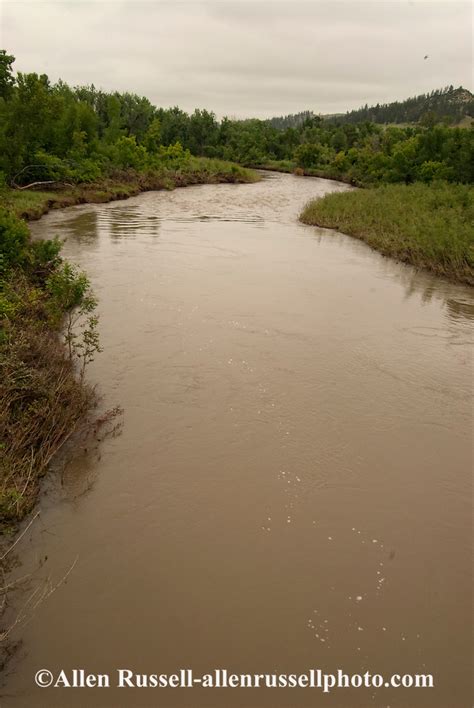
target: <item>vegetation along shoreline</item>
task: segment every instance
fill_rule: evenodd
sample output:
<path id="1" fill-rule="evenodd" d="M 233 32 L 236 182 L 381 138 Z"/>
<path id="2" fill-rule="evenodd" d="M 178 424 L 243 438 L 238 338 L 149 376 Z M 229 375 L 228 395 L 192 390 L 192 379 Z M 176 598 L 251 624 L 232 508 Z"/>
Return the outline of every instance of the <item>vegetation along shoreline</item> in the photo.
<path id="1" fill-rule="evenodd" d="M 117 200 L 123 200 L 147 191 L 172 190 L 179 187 L 201 184 L 234 183 L 250 183 L 258 181 L 260 177 L 254 171 L 226 161 L 203 158 L 195 158 L 190 156 L 181 161 L 179 166 L 164 168 L 158 171 L 149 170 L 144 172 L 132 169 L 114 170 L 104 177 L 91 183 L 85 182 L 66 185 L 58 182 L 53 189 L 46 190 L 36 189 L 16 189 L 5 186 L 0 191 L 0 205 L 8 209 L 21 218 L 31 221 L 36 220 L 51 210 L 87 203 L 104 203 Z"/>

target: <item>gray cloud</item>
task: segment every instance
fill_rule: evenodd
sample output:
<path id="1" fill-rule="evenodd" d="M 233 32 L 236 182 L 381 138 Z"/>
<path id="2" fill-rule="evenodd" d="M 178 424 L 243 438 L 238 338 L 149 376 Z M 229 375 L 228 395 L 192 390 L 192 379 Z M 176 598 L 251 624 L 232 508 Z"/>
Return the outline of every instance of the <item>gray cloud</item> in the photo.
<path id="1" fill-rule="evenodd" d="M 319 112 L 341 112 L 364 104 L 399 99 L 449 84 L 471 86 L 471 6 L 469 2 L 412 0 L 362 2 L 357 0 L 262 2 L 247 0 L 164 2 L 157 0 L 22 1 L 2 0 L 0 44 L 17 57 L 16 69 L 49 74 L 52 80 L 60 78 L 73 85 L 91 83 L 108 90 L 128 90 L 148 96 L 152 102 L 162 106 L 178 105 L 188 111 L 198 106 L 212 109 L 219 115 L 264 117 L 309 109 Z"/>

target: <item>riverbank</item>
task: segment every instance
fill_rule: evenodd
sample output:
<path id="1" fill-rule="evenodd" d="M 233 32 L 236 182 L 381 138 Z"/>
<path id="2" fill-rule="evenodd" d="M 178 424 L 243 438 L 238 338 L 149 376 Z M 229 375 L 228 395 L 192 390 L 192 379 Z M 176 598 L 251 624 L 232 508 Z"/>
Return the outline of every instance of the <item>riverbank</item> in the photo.
<path id="1" fill-rule="evenodd" d="M 474 237 L 472 227 L 474 212 L 473 188 L 467 185 L 458 185 L 439 182 L 428 185 L 418 183 L 411 185 L 386 185 L 375 188 L 331 194 L 309 203 L 300 215 L 300 220 L 305 224 L 335 229 L 364 241 L 373 248 L 385 255 L 460 283 L 474 285 Z"/>
<path id="2" fill-rule="evenodd" d="M 99 349 L 96 329 L 97 319 L 94 315 L 95 301 L 86 277 L 60 257 L 60 241 L 31 242 L 28 226 L 4 208 L 0 208 L 0 442 L 2 452 L 0 466 L 0 532 L 13 532 L 16 525 L 30 510 L 36 500 L 40 479 L 53 457 L 95 401 L 94 391 L 84 380 L 84 368 Z"/>
<path id="3" fill-rule="evenodd" d="M 23 190 L 7 188 L 0 189 L 0 205 L 12 212 L 18 217 L 28 220 L 36 220 L 51 210 L 86 203 L 102 203 L 129 198 L 142 192 L 156 190 L 169 190 L 190 185 L 226 183 L 253 183 L 260 179 L 257 173 L 249 169 L 225 161 L 192 157 L 173 167 L 164 167 L 159 170 L 138 171 L 134 170 L 115 170 L 98 182 L 73 185 L 59 185 L 53 190 Z"/>
<path id="4" fill-rule="evenodd" d="M 364 184 L 337 171 L 329 169 L 325 170 L 299 167 L 295 161 L 281 160 L 279 161 L 272 161 L 261 164 L 251 165 L 247 166 L 251 169 L 256 169 L 266 171 L 272 171 L 287 174 L 294 174 L 298 176 L 305 176 L 314 177 L 336 181 L 351 185 L 356 187 L 358 186 L 362 187 Z"/>

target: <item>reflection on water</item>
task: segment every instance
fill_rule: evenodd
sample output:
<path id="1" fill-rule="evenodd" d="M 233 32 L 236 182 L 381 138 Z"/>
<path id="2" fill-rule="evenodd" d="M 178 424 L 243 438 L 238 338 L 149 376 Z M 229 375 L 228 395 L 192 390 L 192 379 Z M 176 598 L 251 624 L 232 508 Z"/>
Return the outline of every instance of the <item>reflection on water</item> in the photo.
<path id="1" fill-rule="evenodd" d="M 66 235 L 70 238 L 74 238 L 83 243 L 88 244 L 98 237 L 97 220 L 98 214 L 94 211 L 81 211 L 68 218 L 66 225 L 61 223 L 61 219 L 58 219 L 60 226 L 60 233 L 57 234 L 63 239 Z M 56 235 L 56 228 L 52 227 L 51 231 Z"/>
<path id="2" fill-rule="evenodd" d="M 61 224 L 62 230 L 68 237 L 80 240 L 96 237 L 100 233 L 107 233 L 112 239 L 117 239 L 135 236 L 137 232 L 149 235 L 157 235 L 159 230 L 159 220 L 157 216 L 151 215 L 143 215 L 137 205 L 114 205 L 113 208 L 103 209 L 99 208 L 95 211 L 88 211 L 73 215 Z"/>
<path id="3" fill-rule="evenodd" d="M 450 298 L 446 298 L 446 303 L 448 314 L 455 320 L 465 319 L 470 320 L 474 319 L 474 304 L 472 301 L 468 301 L 467 298 L 464 300 Z"/>
<path id="4" fill-rule="evenodd" d="M 447 315 L 457 321 L 464 319 L 472 320 L 474 317 L 474 305 L 470 289 L 462 287 L 456 288 L 452 286 L 449 282 L 428 275 L 411 268 L 407 268 L 399 272 L 398 277 L 405 287 L 407 298 L 415 294 L 421 296 L 423 302 L 428 303 L 434 299 L 442 302 L 445 306 Z"/>
<path id="5" fill-rule="evenodd" d="M 470 684 L 472 361 L 472 291 L 388 260 L 353 238 L 299 224 L 295 217 L 309 198 L 348 187 L 334 182 L 272 174 L 256 185 L 218 185 L 144 194 L 123 203 L 79 207 L 52 213 L 32 227 L 37 238 L 58 232 L 66 238 L 65 253 L 89 273 L 100 300 L 102 353 L 89 371 L 108 403 L 125 407 L 124 434 L 101 445 L 98 455 L 78 457 L 62 476 L 49 476 L 40 518 L 19 547 L 24 567 L 33 567 L 38 557 L 49 557 L 42 570 L 56 579 L 79 557 L 69 579 L 38 611 L 22 632 L 25 652 L 13 662 L 6 689 L 11 706 L 160 706 L 291 708 L 316 705 L 344 708 L 455 708 L 469 704 Z M 151 691 L 64 691 L 35 689 L 31 677 L 41 667 L 110 672 L 123 665 L 140 672 L 170 672 L 189 666 L 197 673 L 225 667 L 234 672 L 301 672 L 311 668 L 352 673 L 433 673 L 435 691 L 351 690 L 325 695 L 304 691 Z"/>

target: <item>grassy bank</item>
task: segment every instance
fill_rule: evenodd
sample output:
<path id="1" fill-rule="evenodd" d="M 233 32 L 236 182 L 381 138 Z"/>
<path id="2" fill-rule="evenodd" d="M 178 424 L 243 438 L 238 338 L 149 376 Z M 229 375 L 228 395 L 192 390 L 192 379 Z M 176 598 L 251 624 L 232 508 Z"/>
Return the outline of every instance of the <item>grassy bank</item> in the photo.
<path id="1" fill-rule="evenodd" d="M 472 227 L 474 220 L 473 188 L 466 185 L 457 185 L 440 182 L 429 185 L 418 183 L 411 185 L 387 185 L 376 188 L 331 194 L 309 203 L 300 215 L 300 220 L 306 224 L 332 228 L 363 240 L 375 249 L 388 256 L 460 282 L 474 285 L 474 235 Z"/>
<path id="2" fill-rule="evenodd" d="M 96 182 L 71 185 L 59 185 L 54 190 L 44 191 L 40 189 L 17 190 L 6 187 L 0 190 L 0 204 L 18 216 L 30 220 L 37 219 L 52 209 L 65 207 L 83 203 L 100 203 L 127 198 L 146 191 L 167 189 L 171 190 L 177 187 L 199 184 L 234 183 L 251 183 L 259 180 L 259 176 L 253 171 L 226 161 L 202 158 L 189 157 L 174 164 L 164 165 L 158 169 L 139 171 L 131 169 L 111 171 L 108 176 Z"/>

